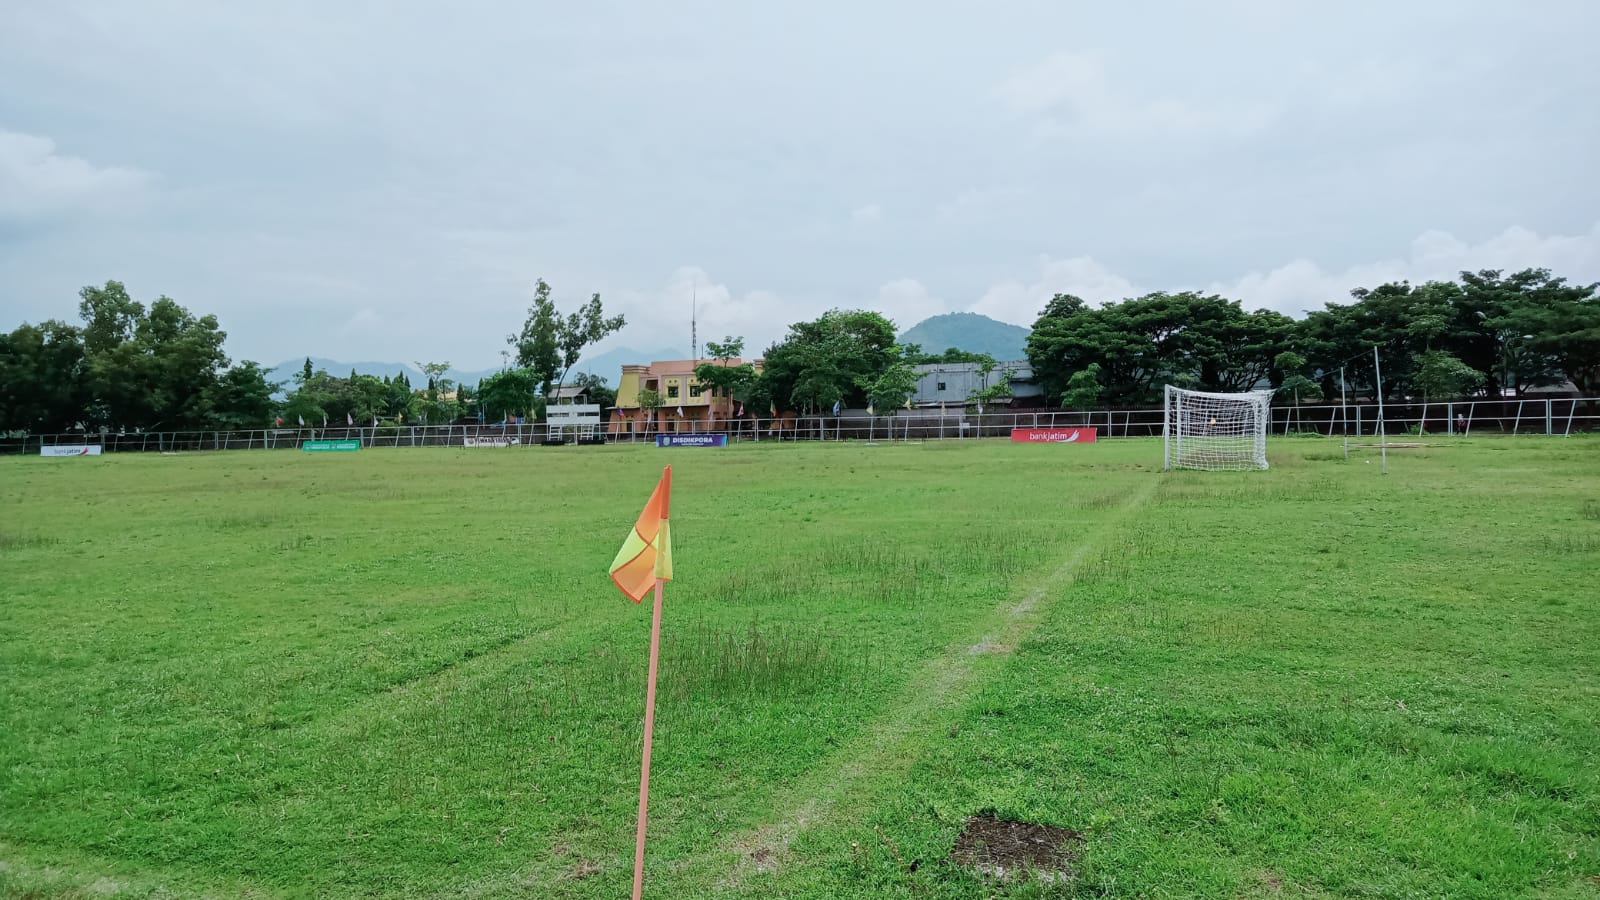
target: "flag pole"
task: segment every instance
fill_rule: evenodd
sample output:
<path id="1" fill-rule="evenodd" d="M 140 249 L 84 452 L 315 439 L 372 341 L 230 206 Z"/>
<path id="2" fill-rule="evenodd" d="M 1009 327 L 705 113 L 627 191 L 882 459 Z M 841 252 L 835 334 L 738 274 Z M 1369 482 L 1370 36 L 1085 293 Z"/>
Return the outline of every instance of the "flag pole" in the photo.
<path id="1" fill-rule="evenodd" d="M 646 822 L 655 704 L 662 612 L 663 579 L 657 577 L 654 588 L 653 607 L 648 672 L 642 760 L 640 784 L 632 899 L 640 900 L 642 893 L 646 830 Z"/>

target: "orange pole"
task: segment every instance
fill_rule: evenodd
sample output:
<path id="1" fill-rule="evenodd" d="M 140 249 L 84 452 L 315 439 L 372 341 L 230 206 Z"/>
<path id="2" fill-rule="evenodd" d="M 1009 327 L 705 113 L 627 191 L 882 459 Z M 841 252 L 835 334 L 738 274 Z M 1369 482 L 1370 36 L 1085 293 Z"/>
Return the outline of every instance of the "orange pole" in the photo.
<path id="1" fill-rule="evenodd" d="M 645 851 L 646 819 L 652 745 L 662 612 L 663 579 L 658 578 L 655 583 L 647 685 L 647 695 L 644 725 L 644 735 L 636 839 L 636 849 L 632 896 L 633 900 L 640 900 L 642 893 Z"/>

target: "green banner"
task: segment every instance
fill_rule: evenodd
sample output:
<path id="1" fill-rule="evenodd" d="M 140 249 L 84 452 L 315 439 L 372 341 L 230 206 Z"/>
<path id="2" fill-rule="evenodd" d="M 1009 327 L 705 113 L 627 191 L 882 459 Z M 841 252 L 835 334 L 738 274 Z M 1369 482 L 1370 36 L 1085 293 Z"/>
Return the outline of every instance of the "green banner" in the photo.
<path id="1" fill-rule="evenodd" d="M 342 439 L 338 440 L 304 440 L 301 447 L 305 451 L 358 451 L 361 447 L 361 441 L 354 439 Z"/>

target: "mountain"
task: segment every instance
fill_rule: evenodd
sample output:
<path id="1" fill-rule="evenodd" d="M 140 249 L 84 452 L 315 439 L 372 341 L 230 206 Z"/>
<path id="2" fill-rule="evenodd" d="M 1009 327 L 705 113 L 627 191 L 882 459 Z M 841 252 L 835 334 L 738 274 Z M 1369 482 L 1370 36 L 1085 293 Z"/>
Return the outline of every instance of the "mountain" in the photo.
<path id="1" fill-rule="evenodd" d="M 625 346 L 581 359 L 573 371 L 591 373 L 604 377 L 611 388 L 616 388 L 619 382 L 622 364 L 646 364 L 656 360 L 686 359 L 688 355 L 679 349 L 657 349 L 653 351 L 639 351 Z"/>
<path id="2" fill-rule="evenodd" d="M 630 348 L 619 348 L 582 359 L 572 372 L 591 372 L 606 378 L 608 385 L 615 389 L 619 381 L 621 366 L 626 363 L 647 363 L 654 360 L 683 358 L 684 354 L 676 350 L 664 349 L 651 352 L 636 351 Z M 333 376 L 347 377 L 353 369 L 357 374 L 384 377 L 405 371 L 413 386 L 419 388 L 426 386 L 428 377 L 412 364 L 396 362 L 345 362 L 312 356 L 311 361 L 314 370 L 325 370 Z M 268 371 L 268 380 L 283 383 L 276 395 L 283 396 L 294 386 L 294 376 L 302 371 L 305 357 L 280 362 Z M 462 370 L 453 368 L 446 371 L 446 377 L 458 383 L 475 384 L 500 369 Z"/>
<path id="3" fill-rule="evenodd" d="M 987 353 L 1000 361 L 1020 360 L 1026 358 L 1026 340 L 1030 331 L 1026 328 L 1002 322 L 980 314 L 963 312 L 937 315 L 924 320 L 906 331 L 898 339 L 901 344 L 919 344 L 926 353 L 939 353 L 951 347 L 974 353 Z"/>

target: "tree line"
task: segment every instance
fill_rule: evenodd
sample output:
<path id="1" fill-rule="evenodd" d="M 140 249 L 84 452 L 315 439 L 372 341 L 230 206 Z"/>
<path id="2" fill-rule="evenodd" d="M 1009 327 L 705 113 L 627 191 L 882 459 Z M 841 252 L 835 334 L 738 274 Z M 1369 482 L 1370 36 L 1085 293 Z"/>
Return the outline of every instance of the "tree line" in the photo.
<path id="1" fill-rule="evenodd" d="M 1073 408 L 1154 404 L 1166 383 L 1216 392 L 1268 387 L 1304 402 L 1339 396 L 1341 376 L 1352 393 L 1372 397 L 1376 388 L 1371 357 L 1376 347 L 1385 399 L 1496 396 L 1570 381 L 1584 396 L 1600 395 L 1600 284 L 1574 285 L 1544 269 L 1463 271 L 1457 279 L 1354 289 L 1348 302 L 1333 302 L 1299 320 L 1273 311 L 1245 311 L 1238 300 L 1195 292 L 1158 292 L 1097 306 L 1062 293 L 1048 301 L 1027 339 L 1027 359 L 1050 402 Z M 0 335 L 0 432 L 61 432 L 75 429 L 188 430 L 251 428 L 274 424 L 452 422 L 468 416 L 484 421 L 538 417 L 563 384 L 608 407 L 615 394 L 600 375 L 569 376 L 584 350 L 626 326 L 623 315 L 607 316 L 598 293 L 567 315 L 558 310 L 549 285 L 540 279 L 521 329 L 507 336 L 506 368 L 474 385 L 457 385 L 445 376 L 449 363 L 418 363 L 428 382 L 414 386 L 407 374 L 337 376 L 306 365 L 289 386 L 277 383 L 253 360 L 232 363 L 222 349 L 226 335 L 213 314 L 197 316 L 165 295 L 145 307 L 117 281 L 79 291 L 78 324 L 51 320 Z M 969 401 L 982 404 L 1004 398 L 1010 380 L 994 359 L 952 348 L 937 354 L 897 343 L 895 323 L 873 311 L 836 309 L 792 326 L 766 351 L 760 372 L 742 357 L 743 338 L 709 341 L 697 375 L 702 384 L 753 416 L 782 411 L 820 412 L 838 405 L 889 411 L 903 406 L 915 389 L 918 364 L 971 362 L 986 376 Z M 644 392 L 640 405 L 659 408 L 663 400 Z"/>
<path id="2" fill-rule="evenodd" d="M 1331 302 L 1300 320 L 1269 310 L 1245 311 L 1239 301 L 1200 292 L 1158 292 L 1097 306 L 1069 294 L 1055 294 L 1033 324 L 1026 346 L 1029 365 L 1049 402 L 1070 408 L 1159 404 L 1165 384 L 1223 393 L 1270 388 L 1287 400 L 1310 402 L 1338 396 L 1342 387 L 1355 395 L 1374 397 L 1378 389 L 1373 357 L 1375 347 L 1385 399 L 1497 396 L 1570 381 L 1584 396 L 1600 395 L 1600 285 L 1574 285 L 1544 269 L 1527 269 L 1507 275 L 1500 270 L 1463 271 L 1458 279 L 1412 285 L 1403 281 L 1352 290 L 1350 302 Z M 823 411 L 835 404 L 889 410 L 899 407 L 915 389 L 914 365 L 932 362 L 973 362 L 985 376 L 999 365 L 992 358 L 952 348 L 939 355 L 896 344 L 894 324 L 875 312 L 833 310 L 813 321 L 797 323 L 766 354 L 762 372 L 713 360 L 700 366 L 699 379 L 759 410 Z M 967 402 L 990 403 L 1008 393 L 1005 372 L 974 391 Z"/>

